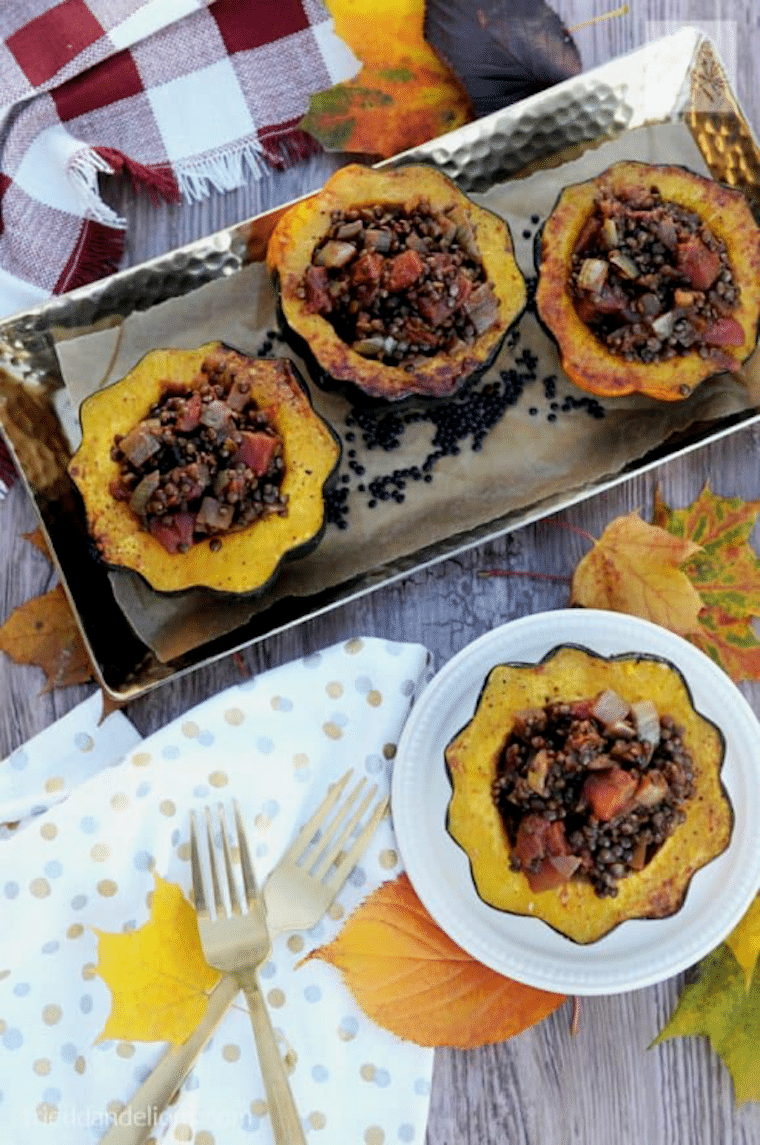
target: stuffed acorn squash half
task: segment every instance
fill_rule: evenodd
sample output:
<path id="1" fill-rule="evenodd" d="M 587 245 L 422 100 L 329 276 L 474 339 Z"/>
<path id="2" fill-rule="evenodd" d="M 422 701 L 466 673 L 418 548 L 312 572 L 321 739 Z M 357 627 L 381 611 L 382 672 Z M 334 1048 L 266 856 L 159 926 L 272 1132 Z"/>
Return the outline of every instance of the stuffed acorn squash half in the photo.
<path id="1" fill-rule="evenodd" d="M 415 165 L 379 170 L 350 164 L 333 175 L 320 193 L 291 207 L 278 222 L 268 244 L 267 261 L 277 289 L 286 336 L 309 364 L 319 385 L 349 390 L 350 396 L 395 401 L 414 395 L 438 398 L 452 395 L 468 380 L 483 372 L 495 357 L 506 333 L 526 304 L 525 282 L 515 260 L 510 232 L 505 220 L 475 204 L 445 176 L 431 167 Z"/>
<path id="2" fill-rule="evenodd" d="M 333 431 L 315 412 L 298 374 L 288 361 L 249 358 L 216 342 L 190 350 L 167 349 L 149 352 L 124 379 L 89 396 L 81 406 L 82 443 L 71 460 L 68 470 L 83 499 L 89 533 L 104 563 L 140 574 L 156 592 L 175 593 L 197 588 L 238 596 L 260 594 L 273 582 L 283 561 L 307 555 L 316 547 L 325 529 L 325 490 L 339 463 L 341 446 Z"/>
<path id="3" fill-rule="evenodd" d="M 445 748 L 445 761 L 452 787 L 446 829 L 467 855 L 478 896 L 499 910 L 541 919 L 566 937 L 582 945 L 596 941 L 626 919 L 662 918 L 679 911 L 694 873 L 726 849 L 732 834 L 733 810 L 720 778 L 725 746 L 721 730 L 695 710 L 688 688 L 678 669 L 665 660 L 647 655 L 604 658 L 584 648 L 566 644 L 555 649 L 539 664 L 499 664 L 488 674 L 472 718 Z"/>
<path id="4" fill-rule="evenodd" d="M 595 179 L 565 188 L 537 237 L 536 258 L 539 273 L 536 301 L 539 318 L 558 343 L 563 370 L 578 387 L 599 395 L 614 396 L 637 392 L 666 402 L 685 399 L 703 379 L 723 371 L 736 372 L 756 347 L 760 310 L 760 231 L 743 194 L 678 166 L 654 166 L 628 160 L 614 164 Z"/>

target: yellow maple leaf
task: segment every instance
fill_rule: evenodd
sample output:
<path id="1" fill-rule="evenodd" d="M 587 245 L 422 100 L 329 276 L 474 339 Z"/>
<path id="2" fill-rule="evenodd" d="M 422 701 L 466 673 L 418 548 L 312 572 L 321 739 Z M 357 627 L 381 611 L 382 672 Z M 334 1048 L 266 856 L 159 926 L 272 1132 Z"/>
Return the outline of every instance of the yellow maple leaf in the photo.
<path id="1" fill-rule="evenodd" d="M 757 896 L 740 922 L 725 941 L 744 971 L 747 990 L 749 989 L 760 952 L 760 896 Z"/>
<path id="2" fill-rule="evenodd" d="M 113 933 L 98 930 L 98 960 L 96 969 L 112 992 L 111 1012 L 97 1040 L 120 1039 L 131 1041 L 166 1041 L 176 1046 L 181 1045 L 192 1034 L 204 1015 L 210 992 L 222 976 L 207 964 L 202 954 L 195 913 L 179 887 L 154 875 L 155 883 L 149 919 L 143 926 L 132 931 Z"/>
<path id="3" fill-rule="evenodd" d="M 361 1008 L 377 1024 L 418 1045 L 469 1048 L 503 1041 L 540 1021 L 564 1003 L 565 997 L 520 984 L 482 965 L 455 944 L 435 923 L 416 895 L 406 874 L 382 885 L 354 912 L 334 941 L 311 952 L 303 961 L 315 958 L 337 967 Z"/>
<path id="4" fill-rule="evenodd" d="M 572 578 L 571 604 L 612 610 L 648 619 L 683 636 L 700 631 L 698 617 L 703 605 L 701 597 L 680 565 L 700 550 L 700 546 L 686 538 L 680 538 L 657 526 L 649 525 L 635 512 L 611 522 L 593 548 L 579 563 Z"/>

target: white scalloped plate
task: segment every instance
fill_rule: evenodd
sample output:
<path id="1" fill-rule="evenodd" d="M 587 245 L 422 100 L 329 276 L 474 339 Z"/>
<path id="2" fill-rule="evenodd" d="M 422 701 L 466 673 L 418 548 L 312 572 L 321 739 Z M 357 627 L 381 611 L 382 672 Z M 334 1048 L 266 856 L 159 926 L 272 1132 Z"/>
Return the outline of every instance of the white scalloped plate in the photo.
<path id="1" fill-rule="evenodd" d="M 607 611 L 572 609 L 537 614 L 507 623 L 466 646 L 433 678 L 416 703 L 402 733 L 394 766 L 392 790 L 393 821 L 401 854 L 412 884 L 431 915 L 453 940 L 480 962 L 517 981 L 555 992 L 580 995 L 599 995 L 630 991 L 664 980 L 698 961 L 723 941 L 744 914 L 760 884 L 760 725 L 744 697 L 721 669 L 689 642 L 652 623 Z M 594 944 L 580 945 L 562 937 L 541 920 L 508 914 L 488 906 L 477 897 L 466 855 L 444 829 L 451 789 L 444 765 L 444 746 L 471 717 L 486 675 L 495 664 L 508 661 L 539 662 L 555 645 L 576 643 L 603 655 L 645 652 L 663 656 L 676 665 L 687 681 L 697 710 L 721 727 L 727 742 L 722 778 L 734 808 L 735 822 L 729 849 L 694 875 L 683 907 L 668 919 L 626 921 Z"/>

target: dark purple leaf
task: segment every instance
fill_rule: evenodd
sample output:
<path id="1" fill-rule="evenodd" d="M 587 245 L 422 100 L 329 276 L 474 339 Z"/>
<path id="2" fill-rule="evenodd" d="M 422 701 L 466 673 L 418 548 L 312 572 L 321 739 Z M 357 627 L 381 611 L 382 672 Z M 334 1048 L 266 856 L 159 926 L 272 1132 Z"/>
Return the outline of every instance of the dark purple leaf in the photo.
<path id="1" fill-rule="evenodd" d="M 465 85 L 478 117 L 489 113 L 579 73 L 582 65 L 576 45 L 558 15 L 542 0 L 427 0 L 425 14 L 425 37 Z"/>

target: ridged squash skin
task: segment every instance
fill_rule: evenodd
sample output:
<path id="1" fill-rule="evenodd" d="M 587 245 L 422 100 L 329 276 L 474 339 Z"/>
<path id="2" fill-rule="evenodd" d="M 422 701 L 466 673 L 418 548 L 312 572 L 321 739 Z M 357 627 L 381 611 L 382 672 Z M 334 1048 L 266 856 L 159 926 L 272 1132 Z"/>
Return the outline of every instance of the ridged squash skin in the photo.
<path id="1" fill-rule="evenodd" d="M 499 664 L 488 673 L 472 718 L 445 748 L 445 763 L 453 791 L 447 810 L 447 831 L 468 856 L 475 888 L 481 900 L 501 911 L 540 919 L 576 944 L 596 942 L 625 920 L 662 918 L 676 913 L 683 904 L 693 875 L 728 847 L 733 829 L 733 810 L 720 778 L 726 745 L 720 729 L 695 710 L 689 690 L 678 669 L 667 660 L 646 654 L 605 658 L 577 645 L 559 645 L 538 664 Z M 589 883 L 572 879 L 558 888 L 534 893 L 523 873 L 510 871 L 510 845 L 491 792 L 499 758 L 517 712 L 559 700 L 570 702 L 592 697 L 609 687 L 630 703 L 651 698 L 662 715 L 669 714 L 682 729 L 684 742 L 693 757 L 695 790 L 686 807 L 686 818 L 644 868 L 620 880 L 616 898 L 599 898 Z"/>
<path id="2" fill-rule="evenodd" d="M 516 262 L 508 224 L 497 215 L 475 204 L 450 179 L 434 168 L 417 164 L 381 170 L 352 164 L 338 170 L 319 193 L 294 205 L 278 220 L 267 247 L 267 265 L 275 283 L 285 335 L 307 362 L 317 385 L 345 390 L 353 398 L 395 402 L 411 397 L 450 397 L 467 381 L 480 375 L 495 358 L 506 334 L 525 307 L 527 294 L 524 278 Z M 312 311 L 298 292 L 315 249 L 330 229 L 332 212 L 378 204 L 413 209 L 424 201 L 436 213 L 444 213 L 454 205 L 464 209 L 473 228 L 487 278 L 492 284 L 498 300 L 498 321 L 470 345 L 460 344 L 452 351 L 417 360 L 412 370 L 363 357 L 340 339 L 326 317 Z"/>
<path id="3" fill-rule="evenodd" d="M 158 593 L 177 593 L 199 588 L 230 597 L 259 595 L 273 584 L 283 561 L 308 555 L 319 542 L 325 528 L 325 490 L 337 468 L 341 454 L 340 440 L 313 408 L 306 389 L 292 364 L 287 360 L 242 358 L 255 366 L 249 378 L 252 396 L 267 413 L 283 441 L 285 475 L 280 490 L 289 497 L 286 515 L 269 515 L 244 530 L 223 535 L 221 548 L 215 553 L 207 541 L 194 544 L 186 553 L 170 553 L 142 527 L 127 502 L 114 500 L 108 487 L 118 476 L 119 466 L 109 457 L 115 433 L 124 435 L 141 420 L 169 383 L 191 385 L 206 355 L 220 348 L 236 354 L 216 341 L 191 350 L 159 349 L 149 352 L 123 379 L 85 398 L 80 411 L 83 441 L 69 463 L 69 474 L 82 496 L 90 535 L 102 560 L 109 566 L 135 571 Z"/>
<path id="4" fill-rule="evenodd" d="M 757 343 L 760 308 L 760 231 L 744 194 L 679 166 L 651 165 L 634 161 L 620 161 L 594 179 L 564 188 L 536 239 L 536 259 L 538 274 L 536 305 L 540 320 L 558 344 L 563 371 L 579 388 L 608 398 L 637 392 L 662 401 L 684 400 L 705 379 L 722 371 L 738 371 Z M 611 352 L 594 334 L 576 312 L 570 285 L 570 261 L 584 226 L 601 192 L 610 191 L 616 195 L 633 190 L 645 191 L 656 185 L 664 201 L 674 202 L 698 214 L 714 235 L 725 243 L 734 278 L 740 290 L 739 307 L 731 313 L 745 334 L 741 345 L 724 347 L 705 359 L 696 350 L 669 360 L 650 364 L 632 361 Z"/>

